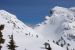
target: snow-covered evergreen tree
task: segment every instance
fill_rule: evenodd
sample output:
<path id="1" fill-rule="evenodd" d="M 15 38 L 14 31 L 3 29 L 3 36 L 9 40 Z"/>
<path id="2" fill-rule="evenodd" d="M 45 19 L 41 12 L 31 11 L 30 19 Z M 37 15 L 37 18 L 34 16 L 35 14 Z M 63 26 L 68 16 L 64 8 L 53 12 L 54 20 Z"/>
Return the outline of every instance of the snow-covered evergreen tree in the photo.
<path id="1" fill-rule="evenodd" d="M 10 38 L 9 36 L 10 40 L 11 39 L 8 45 L 7 44 L 8 49 L 12 50 L 16 50 L 14 49 L 19 46 L 16 46 L 14 41 L 13 37 L 13 33 Z"/>

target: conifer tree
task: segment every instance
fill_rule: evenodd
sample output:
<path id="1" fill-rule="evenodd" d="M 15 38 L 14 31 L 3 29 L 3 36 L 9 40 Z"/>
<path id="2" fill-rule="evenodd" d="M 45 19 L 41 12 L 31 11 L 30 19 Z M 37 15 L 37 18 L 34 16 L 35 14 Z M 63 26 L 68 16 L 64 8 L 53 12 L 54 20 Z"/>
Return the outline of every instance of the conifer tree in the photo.
<path id="1" fill-rule="evenodd" d="M 0 25 L 0 49 L 1 50 L 2 46 L 1 45 L 2 44 L 5 42 L 5 39 L 3 39 L 3 36 L 1 31 L 4 29 L 4 25 Z"/>
<path id="2" fill-rule="evenodd" d="M 14 41 L 13 37 L 13 33 L 10 38 L 9 36 L 10 40 L 11 39 L 8 45 L 7 44 L 8 49 L 12 50 L 16 50 L 14 49 L 19 46 L 16 46 Z"/>
<path id="3" fill-rule="evenodd" d="M 45 45 L 45 49 L 50 50 L 52 50 L 52 48 L 51 48 L 49 43 L 45 42 L 44 45 Z"/>

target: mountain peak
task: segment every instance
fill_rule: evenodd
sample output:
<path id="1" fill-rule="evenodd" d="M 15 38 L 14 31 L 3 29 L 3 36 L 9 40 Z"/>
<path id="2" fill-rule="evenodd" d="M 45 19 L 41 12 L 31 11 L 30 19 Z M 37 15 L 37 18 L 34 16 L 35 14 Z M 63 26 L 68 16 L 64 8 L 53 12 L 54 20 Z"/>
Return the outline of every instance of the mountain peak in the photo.
<path id="1" fill-rule="evenodd" d="M 9 16 L 10 13 L 4 10 L 0 10 L 0 14 L 4 14 L 4 15 L 8 14 Z"/>
<path id="2" fill-rule="evenodd" d="M 35 27 L 36 32 L 39 32 L 41 35 L 41 32 L 43 36 L 47 38 L 45 39 L 52 40 L 54 39 L 56 42 L 60 37 L 60 40 L 62 36 L 65 40 L 65 41 L 70 43 L 71 45 L 73 40 L 74 43 L 75 41 L 75 12 L 74 14 L 75 10 L 74 8 L 66 8 L 57 6 L 53 8 L 52 11 L 53 12 L 51 16 L 49 17 L 50 16 L 46 16 L 46 20 L 44 21 L 40 24 L 38 24 L 40 25 Z M 61 43 L 63 42 L 58 42 Z M 72 44 L 71 46 L 73 46 Z"/>
<path id="3" fill-rule="evenodd" d="M 56 11 L 63 11 L 69 9 L 67 8 L 62 7 L 56 6 L 51 10 Z"/>
<path id="4" fill-rule="evenodd" d="M 2 10 L 0 10 L 0 12 L 6 12 L 8 11 Z"/>
<path id="5" fill-rule="evenodd" d="M 4 10 L 0 10 L 0 17 L 2 17 L 8 19 L 14 18 L 15 20 L 16 16 Z"/>

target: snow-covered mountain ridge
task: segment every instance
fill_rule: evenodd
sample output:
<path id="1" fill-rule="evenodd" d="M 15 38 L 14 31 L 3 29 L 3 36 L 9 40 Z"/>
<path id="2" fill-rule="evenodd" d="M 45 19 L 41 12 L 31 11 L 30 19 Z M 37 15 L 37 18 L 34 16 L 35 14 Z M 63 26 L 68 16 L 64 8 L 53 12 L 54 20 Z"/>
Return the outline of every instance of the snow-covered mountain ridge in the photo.
<path id="1" fill-rule="evenodd" d="M 5 39 L 5 41 L 4 44 L 0 44 L 0 46 L 2 46 L 2 48 L 0 48 L 1 50 L 10 50 L 8 49 L 7 44 L 9 44 L 11 36 L 13 34 L 13 38 L 16 46 L 19 46 L 17 48 L 15 48 L 15 50 L 45 50 L 44 45 L 43 45 L 46 42 L 46 39 L 44 39 L 44 37 L 41 34 L 38 34 L 35 30 L 29 27 L 27 25 L 20 21 L 20 20 L 18 20 L 18 18 L 16 16 L 4 10 L 0 10 L 0 35 L 2 33 L 3 36 L 3 39 Z M 65 48 L 63 48 L 53 43 L 53 42 L 49 42 L 51 45 L 50 45 L 52 49 L 52 50 L 56 50 L 56 49 L 59 50 L 62 49 L 62 50 L 65 50 Z M 1 25 L 3 27 L 4 24 L 4 29 L 3 30 L 1 30 Z M 43 49 L 41 47 L 43 46 Z M 1 39 L 0 39 L 1 40 Z M 0 41 L 1 42 L 1 41 Z"/>
<path id="2" fill-rule="evenodd" d="M 57 7 L 55 7 L 50 11 L 51 15 L 52 16 L 48 16 L 44 17 L 47 19 L 45 21 L 41 23 L 36 25 L 34 28 L 35 29 L 33 29 L 25 24 L 19 20 L 18 19 L 16 16 L 4 10 L 0 10 L 0 28 L 2 24 L 3 26 L 4 24 L 4 29 L 2 30 L 0 30 L 1 33 L 2 31 L 3 37 L 5 40 L 4 44 L 0 44 L 2 45 L 2 49 L 0 50 L 8 50 L 7 44 L 9 44 L 10 38 L 9 38 L 13 33 L 13 38 L 15 42 L 15 43 L 18 47 L 17 46 L 16 50 L 43 50 L 47 49 L 48 50 L 47 48 L 43 48 L 46 46 L 42 45 L 46 42 L 48 42 L 50 44 L 51 48 L 51 50 L 75 50 L 75 46 L 74 48 L 75 44 L 74 45 L 75 41 L 75 7 L 70 8 L 66 8 L 55 6 Z"/>
<path id="3" fill-rule="evenodd" d="M 50 13 L 51 13 L 51 16 L 46 16 L 45 18 L 47 19 L 45 21 L 39 24 L 38 23 L 34 29 L 35 31 L 41 34 L 45 37 L 45 39 L 52 41 L 57 44 L 57 45 L 62 46 L 65 48 L 66 48 L 66 50 L 68 49 L 67 48 L 70 50 L 74 50 L 75 49 L 74 45 L 75 46 L 74 42 L 75 44 L 75 7 L 70 8 L 66 8 L 57 6 L 53 8 Z M 69 43 L 70 46 L 68 46 Z"/>
<path id="4" fill-rule="evenodd" d="M 33 50 L 34 47 L 34 50 L 35 50 L 36 46 L 39 50 L 40 46 L 39 46 L 42 40 L 40 40 L 41 38 L 41 36 L 39 40 L 38 35 L 32 28 L 31 28 L 24 24 L 24 23 L 17 19 L 15 15 L 9 13 L 4 10 L 0 10 L 0 25 L 4 25 L 4 30 L 2 30 L 2 33 L 5 40 L 5 43 L 3 45 L 2 50 L 8 50 L 8 48 L 6 47 L 9 41 L 10 41 L 9 36 L 13 34 L 13 37 L 16 45 L 20 47 L 16 48 L 16 50 L 23 50 L 28 49 L 29 50 Z M 34 44 L 38 43 L 37 44 L 37 45 Z M 40 42 L 39 43 L 39 41 L 40 41 Z M 32 47 L 32 45 L 33 45 L 33 46 Z"/>

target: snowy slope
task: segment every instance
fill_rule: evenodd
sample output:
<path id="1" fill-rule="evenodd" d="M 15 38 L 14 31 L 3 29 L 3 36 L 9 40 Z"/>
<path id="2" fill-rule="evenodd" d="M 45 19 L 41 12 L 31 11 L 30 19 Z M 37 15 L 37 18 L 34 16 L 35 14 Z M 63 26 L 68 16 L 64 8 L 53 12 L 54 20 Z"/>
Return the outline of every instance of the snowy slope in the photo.
<path id="1" fill-rule="evenodd" d="M 71 46 L 69 47 L 69 49 L 73 49 L 74 48 L 75 49 L 74 45 L 75 46 L 75 43 L 74 42 L 75 42 L 75 7 L 72 7 L 72 8 L 63 8 L 63 7 L 59 7 L 59 6 L 57 6 L 55 7 L 51 10 L 52 11 L 52 15 L 50 17 L 48 16 L 45 17 L 47 19 L 43 22 L 42 23 L 36 25 L 36 27 L 34 28 L 35 31 L 43 35 L 43 37 L 45 37 L 45 39 L 52 41 L 54 40 L 56 43 L 58 42 L 59 44 L 58 45 L 60 45 L 60 43 L 63 44 L 64 41 L 65 41 L 64 48 L 67 47 L 68 42 Z M 58 41 L 59 41 L 59 42 Z"/>
<path id="2" fill-rule="evenodd" d="M 10 35 L 14 34 L 13 35 L 13 36 L 15 43 L 18 47 L 17 46 L 16 50 L 26 50 L 24 49 L 31 50 L 44 50 L 46 49 L 41 49 L 42 45 L 44 47 L 43 43 L 44 44 L 46 40 L 47 39 L 43 39 L 45 38 L 40 34 L 39 34 L 33 30 L 33 29 L 29 27 L 25 24 L 16 18 L 16 16 L 7 12 L 4 10 L 0 10 L 0 25 L 4 25 L 4 29 L 2 30 L 3 38 L 5 39 L 5 43 L 3 44 L 2 45 L 2 50 L 8 50 L 7 45 L 8 43 L 9 45 L 10 38 L 9 40 Z M 58 46 L 52 42 L 49 42 L 51 46 L 52 50 L 57 50 L 55 49 L 59 50 L 61 50 L 59 49 L 65 50 L 65 49 L 59 46 Z"/>
<path id="3" fill-rule="evenodd" d="M 10 39 L 9 38 L 9 37 L 12 33 L 14 37 L 14 40 L 17 46 L 20 46 L 15 49 L 20 50 L 24 50 L 25 48 L 29 50 L 34 50 L 32 49 L 36 50 L 35 49 L 39 50 L 40 46 L 41 45 L 42 45 L 41 41 L 43 40 L 39 40 L 42 38 L 40 36 L 40 39 L 38 38 L 37 37 L 38 34 L 37 33 L 33 31 L 33 29 L 27 26 L 22 22 L 16 18 L 16 16 L 9 13 L 3 10 L 0 10 L 0 25 L 5 25 L 4 30 L 2 31 L 4 39 L 5 39 L 5 44 L 4 42 L 2 50 L 8 50 L 7 47 L 6 47 Z M 40 45 L 40 43 L 41 43 L 41 44 Z"/>

